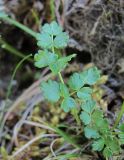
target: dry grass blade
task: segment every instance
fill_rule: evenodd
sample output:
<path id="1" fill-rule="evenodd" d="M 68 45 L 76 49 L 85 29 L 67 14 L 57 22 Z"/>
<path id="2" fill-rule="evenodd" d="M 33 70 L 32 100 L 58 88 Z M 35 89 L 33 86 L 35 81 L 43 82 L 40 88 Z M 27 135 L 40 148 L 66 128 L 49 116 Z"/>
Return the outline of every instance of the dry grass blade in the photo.
<path id="1" fill-rule="evenodd" d="M 11 159 L 12 159 L 22 152 L 23 151 L 32 144 L 37 141 L 41 139 L 41 138 L 54 137 L 59 136 L 55 134 L 40 134 L 40 135 L 34 138 L 27 143 L 23 146 L 17 151 L 12 155 Z"/>
<path id="2" fill-rule="evenodd" d="M 41 95 L 40 100 L 39 98 L 34 100 L 35 104 L 33 105 L 35 105 L 40 102 L 42 101 L 42 100 L 41 96 L 42 97 L 41 92 L 39 86 L 42 81 L 45 81 L 50 78 L 49 77 L 53 76 L 50 74 L 46 76 L 33 83 L 30 87 L 23 92 L 14 103 L 11 107 L 10 105 L 10 107 L 6 114 L 5 114 L 3 122 L 5 123 L 9 116 L 13 111 L 14 110 L 23 102 L 24 103 L 30 102 L 30 100 L 33 99 L 31 98 L 35 96 L 36 98 L 39 94 Z"/>

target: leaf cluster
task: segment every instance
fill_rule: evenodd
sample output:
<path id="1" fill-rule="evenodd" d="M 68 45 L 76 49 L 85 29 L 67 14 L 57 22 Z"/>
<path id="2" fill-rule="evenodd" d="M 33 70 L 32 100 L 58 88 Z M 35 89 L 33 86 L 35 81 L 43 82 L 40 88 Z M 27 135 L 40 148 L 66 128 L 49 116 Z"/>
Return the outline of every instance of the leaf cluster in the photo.
<path id="1" fill-rule="evenodd" d="M 35 54 L 34 58 L 35 62 L 35 66 L 39 68 L 47 67 L 47 65 L 52 72 L 52 73 L 56 74 L 60 72 L 66 67 L 68 63 L 72 58 L 76 56 L 75 54 L 70 55 L 65 57 L 61 57 L 56 53 L 55 49 L 61 49 L 67 46 L 67 45 L 69 38 L 68 34 L 65 32 L 63 32 L 61 27 L 54 21 L 50 24 L 46 24 L 41 28 L 41 32 L 37 34 L 38 46 L 42 48 L 44 50 L 39 50 L 38 53 Z"/>
<path id="2" fill-rule="evenodd" d="M 91 100 L 87 101 L 81 105 L 82 110 L 80 117 L 85 126 L 84 128 L 84 132 L 85 136 L 89 139 L 93 139 L 92 148 L 95 151 L 102 151 L 104 156 L 105 157 L 109 158 L 110 157 L 114 154 L 119 154 L 121 150 L 119 141 L 115 134 L 110 127 L 109 123 L 105 117 L 104 119 L 103 111 L 100 110 L 97 106 L 96 102 L 94 100 Z M 122 142 L 123 145 L 124 143 L 124 132 L 119 132 L 120 142 Z"/>
<path id="3" fill-rule="evenodd" d="M 67 33 L 62 31 L 61 25 L 60 27 L 54 20 L 53 22 L 52 22 L 49 24 L 45 24 L 41 29 L 41 33 L 39 33 L 37 34 L 38 46 L 44 49 L 50 49 L 54 47 L 55 48 L 59 48 L 57 49 L 64 48 L 66 47 L 69 40 L 69 37 Z"/>
<path id="4" fill-rule="evenodd" d="M 85 101 L 91 99 L 92 99 L 91 93 L 92 95 L 92 89 L 90 87 L 86 87 L 84 86 L 90 83 L 88 80 L 90 80 L 90 82 L 92 78 L 94 79 L 95 78 L 94 76 L 98 77 L 95 79 L 97 80 L 99 79 L 98 72 L 100 71 L 98 71 L 95 66 L 94 68 L 90 68 L 87 70 L 81 73 L 74 73 L 69 79 L 67 85 L 65 84 L 50 80 L 47 82 L 42 82 L 41 86 L 41 90 L 42 90 L 46 99 L 51 102 L 56 102 L 62 97 L 61 107 L 65 112 L 69 112 L 72 108 L 76 108 L 78 104 L 76 104 L 76 97 L 79 98 L 81 101 Z M 75 95 L 76 96 L 74 99 L 74 95 L 71 93 L 74 93 Z M 92 80 L 92 84 L 93 83 L 95 83 L 95 81 Z M 90 74 L 92 74 L 94 75 L 93 78 Z M 87 79 L 87 81 L 84 80 Z M 84 74 L 85 72 L 85 76 Z M 90 76 L 90 79 L 89 78 Z"/>
<path id="5" fill-rule="evenodd" d="M 79 118 L 82 123 L 83 123 L 84 127 L 84 134 L 86 138 L 93 140 L 92 147 L 93 151 L 102 151 L 105 158 L 106 157 L 110 157 L 114 154 L 118 154 L 121 150 L 120 145 L 124 144 L 124 124 L 119 126 L 117 134 L 111 129 L 108 121 L 104 116 L 103 112 L 98 105 L 93 99 L 92 96 L 93 92 L 92 85 L 96 84 L 100 77 L 100 72 L 96 67 L 92 67 L 80 73 L 75 73 L 71 75 L 66 85 L 63 81 L 59 82 L 52 80 L 48 80 L 48 82 L 42 82 L 40 87 L 43 92 L 44 96 L 49 102 L 54 103 L 59 102 L 61 104 L 61 108 L 66 112 L 70 111 L 75 112 L 73 117 Z M 66 32 L 63 32 L 61 27 L 54 21 L 52 23 L 46 24 L 41 28 L 41 32 L 37 34 L 38 45 L 41 49 L 35 54 L 34 58 L 35 62 L 35 66 L 39 68 L 47 67 L 55 74 L 59 75 L 62 70 L 66 67 L 68 63 L 76 55 L 74 54 L 64 57 L 59 56 L 56 51 L 58 49 L 62 49 L 67 46 L 68 40 L 69 42 L 69 37 Z M 80 106 L 80 110 L 76 107 Z"/>

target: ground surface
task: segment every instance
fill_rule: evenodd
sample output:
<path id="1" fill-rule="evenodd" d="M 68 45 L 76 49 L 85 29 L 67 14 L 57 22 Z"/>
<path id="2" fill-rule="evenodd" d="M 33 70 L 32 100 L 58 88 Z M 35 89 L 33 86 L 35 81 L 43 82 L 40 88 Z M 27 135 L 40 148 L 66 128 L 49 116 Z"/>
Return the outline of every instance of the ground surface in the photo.
<path id="1" fill-rule="evenodd" d="M 5 0 L 0 2 L 1 3 L 0 10 L 7 12 L 10 16 L 37 32 L 39 31 L 39 23 L 43 24 L 50 21 L 55 18 L 60 25 L 68 32 L 71 38 L 67 47 L 62 53 L 67 55 L 73 53 L 77 54 L 76 60 L 67 68 L 64 74 L 65 80 L 67 79 L 69 75 L 75 71 L 79 71 L 92 65 L 96 65 L 101 70 L 103 74 L 107 76 L 107 81 L 102 86 L 104 93 L 100 102 L 107 114 L 110 121 L 113 121 L 113 116 L 115 119 L 117 113 L 119 110 L 124 98 L 124 2 L 121 0 L 116 1 L 112 0 L 95 0 L 91 1 L 87 0 L 67 0 L 66 2 L 59 0 L 55 1 L 55 9 L 52 5 L 49 0 L 43 2 L 36 0 L 27 1 L 25 0 Z M 32 146 L 27 148 L 15 156 L 15 160 L 20 160 L 25 158 L 25 160 L 46 159 L 54 153 L 52 148 L 49 147 L 53 141 L 56 153 L 64 153 L 72 151 L 76 152 L 73 147 L 67 143 L 66 143 L 59 137 L 50 130 L 45 130 L 44 127 L 46 122 L 55 125 L 61 123 L 70 124 L 74 127 L 76 125 L 73 119 L 70 115 L 67 115 L 56 106 L 51 109 L 50 105 L 42 100 L 42 95 L 39 89 L 39 83 L 44 80 L 48 79 L 49 73 L 47 70 L 36 70 L 32 62 L 25 61 L 22 66 L 17 72 L 12 84 L 12 89 L 5 109 L 5 104 L 8 87 L 14 68 L 21 59 L 18 55 L 14 55 L 2 47 L 2 43 L 0 42 L 1 46 L 0 51 L 0 95 L 1 127 L 3 119 L 1 117 L 7 117 L 3 130 L 4 132 L 0 133 L 1 143 L 11 155 L 18 152 L 16 151 L 41 133 L 51 135 L 47 140 L 43 139 L 35 142 Z M 25 55 L 25 56 L 31 53 L 35 54 L 38 48 L 34 39 L 29 35 L 6 22 L 0 24 L 0 33 L 4 41 Z M 82 159 L 86 160 L 91 159 L 103 159 L 102 155 L 93 152 L 88 148 Z M 76 126 L 76 133 L 72 133 L 72 128 L 66 130 L 72 134 L 80 135 L 80 129 Z M 85 149 L 89 143 L 85 142 L 82 147 Z M 8 109 L 12 107 L 13 108 L 12 112 Z M 124 159 L 119 156 L 119 160 Z M 43 125 L 38 127 L 39 123 Z M 117 156 L 112 158 L 116 160 Z M 33 113 L 28 117 L 30 112 Z M 19 127 L 21 131 L 17 131 Z"/>

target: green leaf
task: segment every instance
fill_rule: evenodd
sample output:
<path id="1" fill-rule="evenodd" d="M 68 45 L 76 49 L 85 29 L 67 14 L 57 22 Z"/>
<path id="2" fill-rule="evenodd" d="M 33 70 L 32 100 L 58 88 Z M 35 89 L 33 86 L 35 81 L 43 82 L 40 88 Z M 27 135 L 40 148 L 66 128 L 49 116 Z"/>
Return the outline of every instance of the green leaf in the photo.
<path id="1" fill-rule="evenodd" d="M 98 128 L 101 133 L 105 133 L 109 131 L 109 125 L 107 120 L 105 119 L 99 119 L 101 118 L 97 119 L 98 120 L 94 121 L 94 125 Z"/>
<path id="2" fill-rule="evenodd" d="M 68 112 L 72 109 L 76 107 L 76 103 L 74 99 L 70 97 L 68 97 L 64 99 L 61 104 L 61 108 L 66 112 Z"/>
<path id="3" fill-rule="evenodd" d="M 103 112 L 101 110 L 97 109 L 92 113 L 91 118 L 93 123 L 95 127 L 97 127 L 101 133 L 104 133 L 109 131 L 109 124 L 107 120 L 103 118 Z"/>
<path id="4" fill-rule="evenodd" d="M 48 49 L 52 48 L 53 42 L 51 36 L 47 33 L 39 33 L 41 34 L 38 33 L 36 37 L 38 41 L 37 45 L 41 47 L 41 48 Z"/>
<path id="5" fill-rule="evenodd" d="M 77 55 L 73 54 L 72 55 L 65 57 L 63 57 L 57 60 L 54 64 L 50 65 L 50 67 L 51 71 L 55 74 L 58 74 L 58 72 L 62 71 L 66 66 L 71 59 Z"/>
<path id="6" fill-rule="evenodd" d="M 43 33 L 44 32 L 49 34 L 50 35 L 54 34 L 52 32 L 52 30 L 50 24 L 47 23 L 43 25 L 40 29 L 41 32 Z"/>
<path id="7" fill-rule="evenodd" d="M 81 73 L 81 77 L 84 82 L 85 83 L 91 85 L 95 84 L 100 78 L 100 71 L 95 67 L 91 67 L 93 68 L 90 68 Z"/>
<path id="8" fill-rule="evenodd" d="M 77 92 L 77 96 L 85 101 L 91 99 L 91 97 L 92 89 L 88 87 L 84 87 L 82 88 Z"/>
<path id="9" fill-rule="evenodd" d="M 50 25 L 52 29 L 52 33 L 53 35 L 57 35 L 62 33 L 62 27 L 61 26 L 56 23 L 58 22 L 53 21 Z"/>
<path id="10" fill-rule="evenodd" d="M 85 125 L 87 125 L 91 122 L 91 118 L 89 114 L 86 112 L 81 112 L 80 117 L 80 118 Z"/>
<path id="11" fill-rule="evenodd" d="M 55 131 L 56 129 L 57 134 L 64 138 L 64 140 L 70 144 L 71 144 L 77 148 L 81 147 L 80 146 L 78 143 L 76 138 L 69 134 L 65 131 L 64 131 L 57 127 L 54 127 Z M 68 128 L 70 127 L 68 126 L 67 126 Z"/>
<path id="12" fill-rule="evenodd" d="M 119 140 L 121 144 L 124 144 L 124 132 L 122 132 L 118 134 Z"/>
<path id="13" fill-rule="evenodd" d="M 95 67 L 93 67 L 87 70 L 87 84 L 92 85 L 96 83 L 100 78 L 100 71 Z"/>
<path id="14" fill-rule="evenodd" d="M 104 145 L 105 144 L 104 139 L 98 139 L 98 140 L 93 142 L 92 147 L 93 150 L 96 151 L 101 151 L 103 149 Z"/>
<path id="15" fill-rule="evenodd" d="M 62 83 L 60 83 L 60 93 L 62 97 L 65 97 L 63 98 L 69 97 L 69 91 L 66 85 Z"/>
<path id="16" fill-rule="evenodd" d="M 58 23 L 54 21 L 49 24 L 48 23 L 43 26 L 42 28 L 42 32 L 45 32 L 51 35 L 57 35 L 62 33 L 62 27 L 57 24 Z"/>
<path id="17" fill-rule="evenodd" d="M 95 128 L 85 127 L 84 130 L 85 135 L 88 139 L 93 138 L 95 139 L 100 137 L 99 132 L 98 134 L 97 130 L 93 129 Z"/>
<path id="18" fill-rule="evenodd" d="M 69 37 L 67 33 L 66 32 L 62 32 L 62 33 L 56 36 L 54 40 L 54 47 L 57 48 L 65 48 L 66 47 L 69 40 Z"/>
<path id="19" fill-rule="evenodd" d="M 100 109 L 96 109 L 92 114 L 92 118 L 94 122 L 98 121 L 102 119 L 103 119 L 103 113 Z"/>
<path id="20" fill-rule="evenodd" d="M 62 32 L 62 30 L 61 26 L 59 26 L 54 20 L 52 23 L 48 24 L 48 23 L 43 26 L 42 29 L 41 33 L 39 35 L 38 33 L 37 39 L 39 40 L 38 44 L 40 47 L 49 49 L 50 48 L 53 46 L 56 48 L 62 48 L 66 47 L 69 40 L 69 37 L 67 33 L 66 32 Z"/>
<path id="21" fill-rule="evenodd" d="M 123 123 L 119 125 L 119 130 L 123 132 L 124 132 L 124 123 Z"/>
<path id="22" fill-rule="evenodd" d="M 66 47 L 69 40 L 69 37 L 67 33 L 66 32 L 62 32 L 62 30 L 61 26 L 60 26 L 54 21 L 49 24 L 48 23 L 43 26 L 42 29 L 41 33 L 37 34 L 38 46 L 43 47 L 41 48 L 49 49 L 53 47 L 58 48 L 62 48 Z"/>
<path id="23" fill-rule="evenodd" d="M 96 106 L 96 102 L 93 100 L 91 99 L 87 101 L 82 104 L 81 107 L 84 111 L 91 114 L 94 109 Z"/>
<path id="24" fill-rule="evenodd" d="M 88 73 L 87 75 L 87 70 L 86 70 L 81 73 L 80 74 L 82 80 L 84 84 L 87 84 L 87 77 Z"/>
<path id="25" fill-rule="evenodd" d="M 57 60 L 58 56 L 56 54 L 46 51 L 38 51 L 37 55 L 36 53 L 34 57 L 35 62 L 35 66 L 39 68 L 45 67 L 53 63 Z"/>
<path id="26" fill-rule="evenodd" d="M 109 147 L 112 152 L 116 154 L 117 153 L 119 153 L 120 149 L 119 143 L 117 138 L 113 137 L 109 135 L 108 136 L 105 143 L 106 143 L 107 147 Z"/>
<path id="27" fill-rule="evenodd" d="M 41 89 L 43 92 L 45 98 L 49 101 L 53 102 L 57 102 L 59 100 L 60 96 L 60 91 L 59 84 L 55 81 L 50 80 L 47 82 L 42 82 L 41 85 Z"/>
<path id="28" fill-rule="evenodd" d="M 74 73 L 70 78 L 68 82 L 69 85 L 71 89 L 75 90 L 79 90 L 82 86 L 83 87 L 84 84 L 79 73 Z"/>
<path id="29" fill-rule="evenodd" d="M 111 150 L 109 150 L 111 149 L 107 147 L 103 150 L 103 154 L 105 158 L 107 158 L 112 157 L 112 153 L 113 154 Z"/>

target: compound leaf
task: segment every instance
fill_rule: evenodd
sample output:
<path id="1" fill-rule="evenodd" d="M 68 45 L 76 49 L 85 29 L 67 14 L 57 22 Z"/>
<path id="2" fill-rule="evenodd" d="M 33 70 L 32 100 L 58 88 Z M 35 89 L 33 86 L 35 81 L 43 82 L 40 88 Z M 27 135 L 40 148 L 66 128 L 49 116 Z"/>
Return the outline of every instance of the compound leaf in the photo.
<path id="1" fill-rule="evenodd" d="M 71 89 L 75 90 L 79 90 L 84 84 L 79 73 L 74 73 L 70 78 L 68 82 L 69 85 Z"/>
<path id="2" fill-rule="evenodd" d="M 89 87 L 84 87 L 82 88 L 77 92 L 77 96 L 85 101 L 91 99 L 91 97 L 92 89 Z"/>
<path id="3" fill-rule="evenodd" d="M 35 62 L 35 66 L 39 68 L 41 68 L 49 65 L 53 63 L 57 60 L 58 56 L 56 54 L 46 51 L 38 51 L 37 55 L 36 53 L 34 57 Z"/>
<path id="4" fill-rule="evenodd" d="M 89 114 L 86 112 L 81 112 L 80 117 L 80 118 L 85 125 L 87 125 L 91 122 L 91 118 Z"/>
<path id="5" fill-rule="evenodd" d="M 65 57 L 63 57 L 59 59 L 54 63 L 51 65 L 50 66 L 51 71 L 55 74 L 56 74 L 64 69 L 68 63 L 68 61 L 70 61 L 74 56 L 75 58 L 75 54 L 72 54 L 72 55 Z"/>
<path id="6" fill-rule="evenodd" d="M 70 97 L 68 97 L 64 99 L 61 104 L 61 108 L 66 112 L 68 112 L 72 109 L 76 107 L 76 103 L 74 99 Z"/>
<path id="7" fill-rule="evenodd" d="M 88 139 L 93 138 L 95 139 L 100 137 L 99 132 L 98 134 L 97 130 L 93 129 L 95 128 L 85 127 L 84 130 L 85 135 Z"/>
<path id="8" fill-rule="evenodd" d="M 50 80 L 47 82 L 42 82 L 41 85 L 41 89 L 43 92 L 45 98 L 49 101 L 53 102 L 57 102 L 59 100 L 60 96 L 60 91 L 59 84 L 55 81 Z"/>
<path id="9" fill-rule="evenodd" d="M 82 104 L 81 107 L 84 111 L 90 114 L 91 114 L 94 109 L 96 105 L 96 102 L 93 100 L 91 99 L 87 101 Z"/>
<path id="10" fill-rule="evenodd" d="M 103 138 L 102 139 L 98 139 L 98 140 L 93 142 L 92 147 L 93 150 L 96 151 L 101 151 L 103 149 L 105 142 Z"/>

